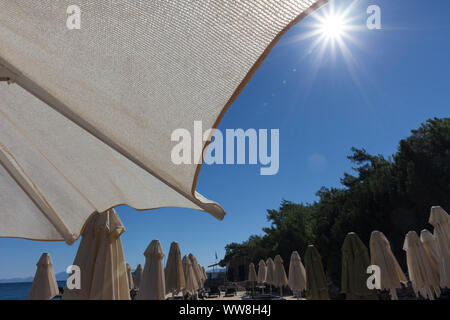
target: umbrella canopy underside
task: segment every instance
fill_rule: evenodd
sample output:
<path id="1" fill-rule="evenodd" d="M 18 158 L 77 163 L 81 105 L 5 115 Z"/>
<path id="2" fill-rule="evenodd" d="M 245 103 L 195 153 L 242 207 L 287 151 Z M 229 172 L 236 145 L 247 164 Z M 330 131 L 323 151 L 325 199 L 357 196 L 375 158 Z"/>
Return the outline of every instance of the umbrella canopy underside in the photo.
<path id="1" fill-rule="evenodd" d="M 81 8 L 81 30 L 69 30 L 66 25 L 66 10 L 72 3 L 68 1 L 0 1 L 0 79 L 10 79 L 13 83 L 0 82 L 0 236 L 44 240 L 64 240 L 71 244 L 78 238 L 85 222 L 90 215 L 123 204 L 142 210 L 170 206 L 185 207 L 206 211 L 221 220 L 225 214 L 221 206 L 201 196 L 195 190 L 201 164 L 192 159 L 191 164 L 176 165 L 171 159 L 171 133 L 180 128 L 192 130 L 194 122 L 201 120 L 203 129 L 216 128 L 224 114 L 278 40 L 290 27 L 327 1 L 300 0 L 216 1 L 126 1 L 126 6 L 121 2 L 81 0 L 76 3 Z"/>

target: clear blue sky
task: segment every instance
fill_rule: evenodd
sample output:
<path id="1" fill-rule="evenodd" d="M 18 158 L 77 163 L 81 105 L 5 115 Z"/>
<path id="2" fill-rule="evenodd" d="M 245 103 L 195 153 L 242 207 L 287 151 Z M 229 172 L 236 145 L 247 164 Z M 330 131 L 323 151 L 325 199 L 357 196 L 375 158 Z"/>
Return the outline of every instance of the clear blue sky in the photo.
<path id="1" fill-rule="evenodd" d="M 347 31 L 354 41 L 345 41 L 352 58 L 342 54 L 338 48 L 333 55 L 330 45 L 324 49 L 322 58 L 319 58 L 319 48 L 311 49 L 317 37 L 304 39 L 304 35 L 312 31 L 315 20 L 310 16 L 289 31 L 276 46 L 221 122 L 219 129 L 234 128 L 280 128 L 280 171 L 275 176 L 260 176 L 257 165 L 203 165 L 200 175 L 197 190 L 205 196 L 218 202 L 226 209 L 227 215 L 222 222 L 205 213 L 188 209 L 168 208 L 139 213 L 128 207 L 121 207 L 117 210 L 127 230 L 122 237 L 126 259 L 133 267 L 144 262 L 143 252 L 152 239 L 160 239 L 167 255 L 171 241 L 178 241 L 183 254 L 191 252 L 197 256 L 200 264 L 207 265 L 213 263 L 216 250 L 221 259 L 226 243 L 244 241 L 252 234 L 262 234 L 261 228 L 267 226 L 266 209 L 278 208 L 282 198 L 298 202 L 314 202 L 315 192 L 322 186 L 339 186 L 339 178 L 352 167 L 346 157 L 352 146 L 365 148 L 372 153 L 389 155 L 395 152 L 399 140 L 409 135 L 409 131 L 430 117 L 450 117 L 450 1 L 444 0 L 419 1 L 407 0 L 372 0 L 358 2 L 348 16 L 357 29 Z M 79 242 L 70 247 L 62 242 L 37 242 L 18 239 L 0 239 L 0 278 L 34 276 L 36 263 L 42 252 L 50 252 L 56 271 L 61 272 L 73 261 Z M 365 27 L 367 6 L 375 4 L 381 7 L 382 30 L 369 30 Z M 347 8 L 352 1 L 334 0 L 336 10 Z M 322 14 L 329 9 L 327 5 L 319 10 L 317 14 Z"/>

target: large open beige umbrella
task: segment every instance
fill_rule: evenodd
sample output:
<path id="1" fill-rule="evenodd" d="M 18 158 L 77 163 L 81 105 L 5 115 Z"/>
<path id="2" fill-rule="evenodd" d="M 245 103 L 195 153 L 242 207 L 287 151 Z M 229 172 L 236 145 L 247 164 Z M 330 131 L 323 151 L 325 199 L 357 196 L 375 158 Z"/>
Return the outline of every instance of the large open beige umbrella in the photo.
<path id="1" fill-rule="evenodd" d="M 147 248 L 144 253 L 145 259 L 145 263 L 144 267 L 142 280 L 140 286 L 139 292 L 137 296 L 137 300 L 165 300 L 165 282 L 163 262 L 164 253 L 161 245 L 159 240 L 152 240 Z"/>
<path id="2" fill-rule="evenodd" d="M 142 281 L 142 277 L 143 273 L 142 265 L 140 264 L 139 263 L 135 271 L 134 280 L 134 284 L 137 289 L 139 289 L 141 281 Z"/>
<path id="3" fill-rule="evenodd" d="M 368 274 L 367 273 L 367 268 L 370 264 L 369 254 L 367 248 L 360 239 L 353 231 L 347 234 L 342 247 L 342 264 L 341 291 L 346 294 L 346 300 L 367 300 L 377 299 L 376 292 L 368 288 L 367 283 Z"/>
<path id="4" fill-rule="evenodd" d="M 199 289 L 203 287 L 203 278 L 201 270 L 196 258 L 191 252 L 188 256 L 191 261 L 192 265 L 192 269 L 195 276 L 195 280 L 197 281 L 197 288 Z"/>
<path id="5" fill-rule="evenodd" d="M 185 286 L 185 280 L 184 276 L 180 250 L 179 246 L 177 242 L 172 242 L 170 248 L 166 264 L 165 270 L 166 292 L 174 295 L 181 291 Z"/>
<path id="6" fill-rule="evenodd" d="M 258 268 L 257 281 L 260 285 L 264 284 L 266 281 L 267 271 L 267 267 L 265 262 L 263 261 L 265 260 L 260 260 L 258 264 Z"/>
<path id="7" fill-rule="evenodd" d="M 82 237 L 73 265 L 80 267 L 80 277 L 81 289 L 64 289 L 63 299 L 90 300 L 130 300 L 130 295 L 126 265 L 120 235 L 126 230 L 113 208 L 103 213 L 97 213 L 91 216 L 83 230 Z"/>
<path id="8" fill-rule="evenodd" d="M 129 285 L 129 289 L 131 290 L 135 288 L 135 286 L 131 270 L 131 266 L 127 263 L 126 265 L 127 269 L 127 276 Z"/>
<path id="9" fill-rule="evenodd" d="M 289 268 L 288 285 L 293 292 L 299 296 L 300 292 L 306 289 L 306 272 L 301 260 L 300 256 L 297 251 L 293 251 L 291 255 L 290 263 Z"/>
<path id="10" fill-rule="evenodd" d="M 393 254 L 388 240 L 382 232 L 376 231 L 371 232 L 370 245 L 371 265 L 377 265 L 380 269 L 380 289 L 385 290 L 389 290 L 392 300 L 398 300 L 396 288 L 401 288 L 401 284 L 407 285 L 407 279 L 394 255 Z"/>
<path id="11" fill-rule="evenodd" d="M 269 286 L 271 292 L 272 286 L 273 284 L 274 286 L 274 279 L 275 265 L 273 260 L 269 257 L 266 261 L 267 272 L 266 277 L 266 282 Z"/>
<path id="12" fill-rule="evenodd" d="M 29 300 L 49 300 L 53 298 L 59 294 L 59 289 L 56 280 L 51 258 L 48 253 L 43 253 L 39 260 L 37 264 L 37 268 L 31 288 L 28 297 Z"/>
<path id="13" fill-rule="evenodd" d="M 427 251 L 415 231 L 409 231 L 406 236 L 403 248 L 406 252 L 409 278 L 412 284 L 416 296 L 421 295 L 425 298 L 433 300 L 435 297 L 439 297 L 441 292 L 439 286 L 439 271 L 438 266 Z"/>
<path id="14" fill-rule="evenodd" d="M 322 259 L 317 249 L 312 245 L 308 245 L 305 255 L 306 281 L 307 279 L 306 288 L 306 297 L 311 300 L 329 300 L 328 287 L 325 274 L 322 263 Z"/>
<path id="15" fill-rule="evenodd" d="M 274 265 L 273 284 L 274 286 L 280 288 L 280 293 L 281 297 L 283 295 L 282 291 L 283 287 L 287 285 L 288 281 L 283 263 L 283 261 L 280 255 L 276 255 L 274 261 Z"/>
<path id="16" fill-rule="evenodd" d="M 203 152 L 215 132 L 211 129 L 188 159 L 179 157 L 173 149 L 177 140 L 177 128 L 192 129 L 195 121 L 201 121 L 204 130 L 217 128 L 226 111 L 232 104 L 277 42 L 287 30 L 328 0 L 265 0 L 243 1 L 192 1 L 186 4 L 176 0 L 125 1 L 113 4 L 108 0 L 81 0 L 76 3 L 81 12 L 81 29 L 67 30 L 64 16 L 68 8 L 67 1 L 36 0 L 1 1 L 0 8 L 1 33 L 0 72 L 0 164 L 0 188 L 6 200 L 0 202 L 0 236 L 44 240 L 64 240 L 70 244 L 78 238 L 87 219 L 95 212 L 102 212 L 120 204 L 127 204 L 140 210 L 170 206 L 193 208 L 206 211 L 221 220 L 226 212 L 219 205 L 201 196 L 196 190 Z M 76 9 L 68 19 L 76 21 Z"/>
<path id="17" fill-rule="evenodd" d="M 183 269 L 185 281 L 185 290 L 191 294 L 195 294 L 198 289 L 199 289 L 198 284 L 193 268 L 191 260 L 188 256 L 184 256 L 182 260 Z"/>
<path id="18" fill-rule="evenodd" d="M 429 223 L 434 226 L 434 233 L 437 245 L 439 263 L 440 285 L 442 288 L 446 287 L 450 288 L 450 217 L 444 209 L 438 206 L 432 207 L 429 219 Z"/>

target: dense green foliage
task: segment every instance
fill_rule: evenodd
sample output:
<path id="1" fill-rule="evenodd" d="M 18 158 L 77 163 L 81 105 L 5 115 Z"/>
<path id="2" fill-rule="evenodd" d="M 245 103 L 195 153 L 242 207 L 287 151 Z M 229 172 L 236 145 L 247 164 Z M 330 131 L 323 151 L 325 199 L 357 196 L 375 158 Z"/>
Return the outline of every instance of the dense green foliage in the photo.
<path id="1" fill-rule="evenodd" d="M 253 235 L 244 243 L 231 243 L 226 246 L 226 255 L 220 264 L 225 265 L 235 257 L 248 256 L 255 264 L 261 259 L 280 254 L 285 261 L 289 261 L 291 251 L 296 250 L 303 256 L 308 244 L 315 244 L 322 256 L 325 270 L 335 284 L 339 285 L 341 262 L 341 247 L 346 234 L 352 231 L 357 233 L 367 246 L 372 230 L 381 230 L 391 242 L 391 246 L 400 263 L 405 266 L 406 262 L 402 248 L 405 234 L 410 230 L 420 231 L 431 226 L 427 223 L 431 206 L 439 205 L 448 211 L 450 207 L 450 118 L 439 119 L 435 118 L 424 123 L 407 138 L 400 141 L 397 152 L 389 159 L 379 155 L 370 155 L 363 149 L 352 148 L 352 154 L 347 158 L 355 164 L 353 175 L 346 173 L 341 180 L 343 188 L 330 188 L 322 187 L 317 193 L 319 200 L 312 204 L 299 204 L 284 200 L 278 210 L 268 210 L 267 217 L 272 226 L 263 229 L 263 235 Z"/>

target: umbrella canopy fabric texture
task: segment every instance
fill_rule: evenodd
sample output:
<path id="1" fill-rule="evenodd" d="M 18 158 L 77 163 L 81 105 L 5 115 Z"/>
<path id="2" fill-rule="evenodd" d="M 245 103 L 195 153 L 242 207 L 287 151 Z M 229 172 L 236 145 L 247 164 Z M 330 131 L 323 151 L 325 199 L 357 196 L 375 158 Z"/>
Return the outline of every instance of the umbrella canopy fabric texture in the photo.
<path id="1" fill-rule="evenodd" d="M 439 297 L 441 292 L 439 286 L 439 270 L 436 262 L 427 251 L 415 231 L 409 231 L 406 236 L 403 248 L 406 252 L 408 271 L 409 278 L 412 284 L 416 296 L 420 295 L 425 298 L 432 300 L 436 297 Z"/>
<path id="2" fill-rule="evenodd" d="M 268 258 L 266 262 L 267 271 L 266 278 L 266 283 L 270 285 L 274 285 L 274 281 L 275 265 L 273 260 L 271 259 L 273 258 Z"/>
<path id="3" fill-rule="evenodd" d="M 288 29 L 324 4 L 328 0 L 275 0 L 233 1 L 225 5 L 220 1 L 193 1 L 188 4 L 175 0 L 161 2 L 156 0 L 116 2 L 101 0 L 79 0 L 76 7 L 81 11 L 81 28 L 75 32 L 69 30 L 61 19 L 61 12 L 67 12 L 68 4 L 64 1 L 41 0 L 37 1 L 18 0 L 0 2 L 0 81 L 0 88 L 1 103 L 0 132 L 0 167 L 2 198 L 0 209 L 3 214 L 0 225 L 0 236 L 44 240 L 63 240 L 70 244 L 78 238 L 85 222 L 93 212 L 103 212 L 118 205 L 127 204 L 137 209 L 149 209 L 170 206 L 193 208 L 208 212 L 220 220 L 225 213 L 221 206 L 201 196 L 196 190 L 203 152 L 214 134 L 214 129 L 275 44 Z M 201 121 L 203 130 L 209 130 L 197 148 L 181 158 L 174 142 L 180 140 L 177 129 L 192 129 L 195 121 Z"/>
<path id="4" fill-rule="evenodd" d="M 145 258 L 145 262 L 142 279 L 137 297 L 137 300 L 165 300 L 165 280 L 163 262 L 164 253 L 161 245 L 159 240 L 152 240 L 147 248 L 144 253 Z"/>
<path id="5" fill-rule="evenodd" d="M 276 255 L 274 261 L 274 274 L 273 285 L 276 287 L 281 288 L 287 285 L 288 281 L 283 263 L 283 261 L 280 255 Z"/>
<path id="6" fill-rule="evenodd" d="M 306 282 L 306 295 L 307 299 L 314 300 L 329 300 L 328 286 L 322 263 L 322 259 L 317 249 L 312 245 L 308 245 L 305 255 Z"/>
<path id="7" fill-rule="evenodd" d="M 450 217 L 446 211 L 442 208 L 438 206 L 432 207 L 429 219 L 429 223 L 434 226 L 434 233 L 436 241 L 437 246 L 439 263 L 440 285 L 443 289 L 445 287 L 450 288 Z"/>
<path id="8" fill-rule="evenodd" d="M 166 292 L 169 293 L 177 293 L 182 290 L 185 286 L 185 280 L 184 276 L 182 263 L 181 258 L 181 254 L 179 246 L 177 242 L 172 242 L 170 248 L 166 264 L 165 270 Z"/>
<path id="9" fill-rule="evenodd" d="M 111 209 L 103 213 L 96 213 L 88 220 L 82 234 L 82 238 L 75 258 L 73 264 L 80 268 L 80 288 L 65 289 L 62 299 L 73 300 L 129 300 L 130 296 L 128 279 L 122 244 L 120 237 L 125 230 L 123 225 L 114 209 Z"/>
<path id="10" fill-rule="evenodd" d="M 256 271 L 255 266 L 252 262 L 251 264 L 250 262 L 249 267 L 248 281 L 254 284 L 256 284 L 257 280 L 257 275 Z"/>
<path id="11" fill-rule="evenodd" d="M 131 290 L 135 288 L 135 286 L 131 270 L 131 267 L 128 263 L 126 264 L 127 268 L 127 276 L 129 285 L 129 289 Z"/>
<path id="12" fill-rule="evenodd" d="M 141 264 L 138 264 L 138 265 L 135 271 L 134 278 L 134 284 L 137 289 L 138 287 L 139 289 L 142 278 L 143 273 L 143 269 Z"/>
<path id="13" fill-rule="evenodd" d="M 366 282 L 368 277 L 367 268 L 370 264 L 369 254 L 367 248 L 357 235 L 352 232 L 346 235 L 342 248 L 342 268 L 341 291 L 346 294 L 346 300 L 368 300 L 377 299 L 376 293 L 369 289 Z"/>
<path id="14" fill-rule="evenodd" d="M 49 300 L 53 298 L 59 294 L 59 289 L 56 280 L 52 262 L 50 255 L 47 253 L 43 253 L 39 260 L 37 264 L 37 268 L 31 287 L 28 297 L 29 300 Z"/>
<path id="15" fill-rule="evenodd" d="M 193 294 L 199 289 L 198 284 L 193 268 L 192 263 L 189 257 L 188 256 L 184 256 L 182 260 L 183 269 L 185 281 L 185 290 L 190 293 Z"/>
<path id="16" fill-rule="evenodd" d="M 265 262 L 263 261 L 265 260 L 260 260 L 258 264 L 258 268 L 257 281 L 259 284 L 264 284 L 266 281 L 267 271 L 267 267 Z"/>
<path id="17" fill-rule="evenodd" d="M 188 256 L 190 260 L 192 265 L 192 269 L 195 276 L 195 280 L 197 281 L 197 287 L 198 289 L 203 287 L 203 278 L 201 270 L 196 258 L 191 252 Z"/>
<path id="18" fill-rule="evenodd" d="M 306 289 L 306 272 L 302 262 L 300 256 L 297 251 L 293 251 L 291 255 L 290 263 L 289 268 L 288 285 L 293 292 L 297 293 L 302 291 Z"/>
<path id="19" fill-rule="evenodd" d="M 391 295 L 392 299 L 397 300 L 396 288 L 402 288 L 401 284 L 407 285 L 407 279 L 398 262 L 392 252 L 389 241 L 381 231 L 372 231 L 370 239 L 370 245 L 371 265 L 377 265 L 380 269 L 380 289 L 384 290 L 385 289 L 389 290 Z"/>

